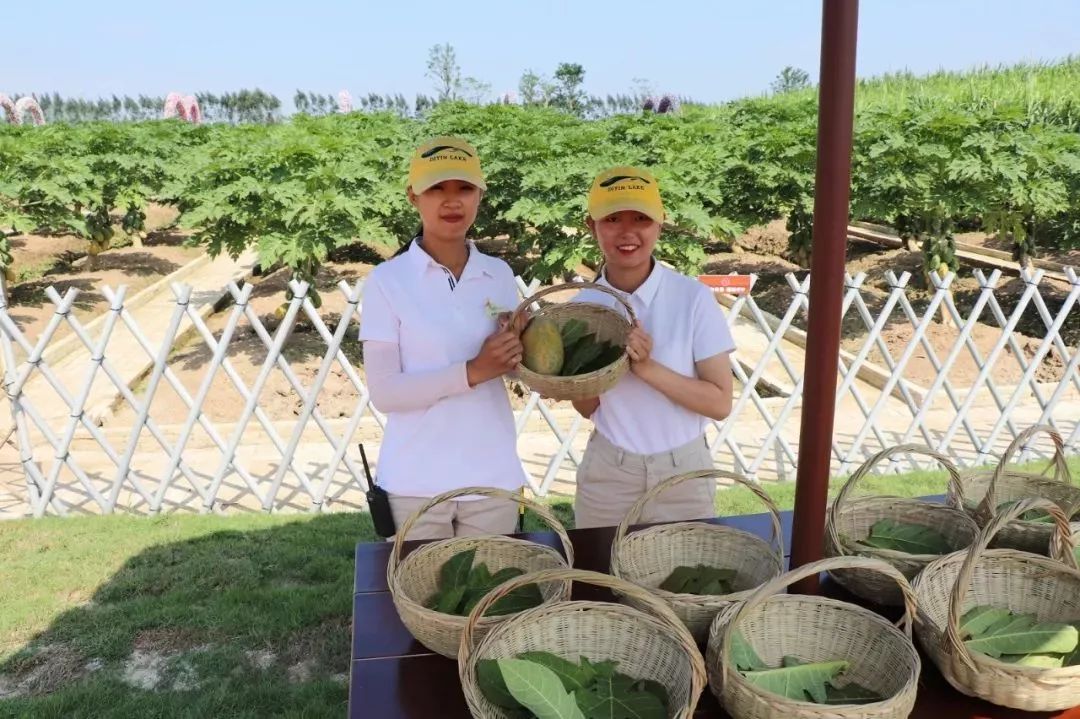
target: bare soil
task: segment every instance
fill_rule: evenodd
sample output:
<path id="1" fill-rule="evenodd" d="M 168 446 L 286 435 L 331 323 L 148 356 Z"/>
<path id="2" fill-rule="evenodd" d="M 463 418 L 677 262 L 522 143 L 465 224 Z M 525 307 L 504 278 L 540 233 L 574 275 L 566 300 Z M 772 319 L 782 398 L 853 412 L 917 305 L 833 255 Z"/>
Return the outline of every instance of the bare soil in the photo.
<path id="1" fill-rule="evenodd" d="M 183 246 L 187 234 L 170 228 L 176 217 L 175 209 L 151 205 L 147 212 L 148 235 L 141 248 L 130 245 L 130 241 L 119 231 L 113 239 L 114 248 L 102 253 L 91 263 L 86 254 L 88 243 L 84 239 L 70 235 L 43 236 L 21 235 L 10 239 L 15 270 L 23 279 L 9 289 L 8 301 L 13 319 L 31 341 L 36 339 L 56 309 L 47 297 L 45 291 L 51 285 L 62 297 L 69 289 L 79 292 L 74 304 L 75 315 L 82 321 L 87 321 L 103 313 L 108 305 L 101 291 L 105 285 L 114 289 L 125 284 L 128 298 L 203 254 L 202 248 Z"/>
<path id="2" fill-rule="evenodd" d="M 755 301 L 764 310 L 779 317 L 785 314 L 795 296 L 786 275 L 801 281 L 808 271 L 786 259 L 787 232 L 781 219 L 766 226 L 753 227 L 735 242 L 737 250 L 711 253 L 705 271 L 712 273 L 740 272 L 758 274 L 753 293 Z M 861 294 L 874 321 L 885 306 L 891 287 L 890 272 L 897 281 L 905 271 L 909 274 L 906 293 L 917 321 L 923 317 L 933 296 L 922 273 L 920 252 L 884 248 L 874 243 L 853 240 L 848 243 L 846 270 L 851 275 L 866 274 Z M 927 388 L 939 374 L 930 358 L 931 353 L 943 363 L 956 341 L 957 329 L 939 312 L 904 368 L 905 379 Z M 1047 328 L 1033 301 L 1026 308 L 1013 336 L 1026 364 L 1035 356 Z M 892 361 L 898 361 L 913 338 L 914 326 L 898 303 L 880 334 Z M 996 321 L 991 306 L 984 307 L 970 336 L 981 361 L 985 359 L 1002 336 L 1001 325 Z M 954 300 L 962 321 L 967 321 L 980 294 L 980 286 L 968 267 L 962 269 L 952 286 Z M 853 305 L 844 317 L 842 346 L 847 352 L 858 353 L 867 340 L 870 328 Z M 996 384 L 1016 384 L 1025 373 L 1008 342 L 991 370 L 990 377 Z M 970 386 L 980 372 L 980 363 L 967 347 L 961 351 L 947 377 L 955 387 Z M 1017 278 L 1004 278 L 994 295 L 1006 319 L 1013 313 L 1023 290 L 1023 282 Z M 1068 284 L 1045 279 L 1040 289 L 1051 317 L 1058 315 L 1068 292 Z M 1039 381 L 1061 381 L 1065 365 L 1056 347 L 1050 349 L 1034 374 Z M 1080 311 L 1073 309 L 1060 330 L 1066 343 L 1072 346 L 1080 345 Z M 887 363 L 876 343 L 867 359 L 882 366 Z M 800 312 L 793 323 L 805 332 L 807 315 Z"/>

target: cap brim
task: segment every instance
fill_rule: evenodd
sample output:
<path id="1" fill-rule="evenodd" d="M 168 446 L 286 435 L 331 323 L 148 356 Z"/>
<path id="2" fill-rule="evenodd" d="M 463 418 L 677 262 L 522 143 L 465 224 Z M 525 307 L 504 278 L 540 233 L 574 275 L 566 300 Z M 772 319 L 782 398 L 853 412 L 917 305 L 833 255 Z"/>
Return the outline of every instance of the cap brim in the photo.
<path id="1" fill-rule="evenodd" d="M 425 178 L 423 182 L 410 184 L 414 193 L 420 194 L 438 183 L 452 180 L 456 180 L 466 182 L 475 186 L 482 190 L 487 190 L 486 184 L 483 179 L 458 169 L 447 169 L 445 171 L 433 174 Z"/>
<path id="2" fill-rule="evenodd" d="M 598 221 L 617 212 L 624 211 L 635 211 L 644 214 L 659 223 L 663 223 L 665 215 L 662 209 L 658 214 L 655 208 L 647 206 L 643 203 L 639 203 L 630 201 L 609 204 L 595 208 L 590 208 L 589 214 L 593 219 Z"/>

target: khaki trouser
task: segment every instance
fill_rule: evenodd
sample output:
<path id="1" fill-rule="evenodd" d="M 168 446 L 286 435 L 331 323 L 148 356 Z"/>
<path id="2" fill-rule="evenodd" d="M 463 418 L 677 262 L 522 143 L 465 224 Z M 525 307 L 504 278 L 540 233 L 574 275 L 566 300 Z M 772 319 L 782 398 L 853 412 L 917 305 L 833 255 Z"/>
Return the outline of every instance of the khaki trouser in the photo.
<path id="1" fill-rule="evenodd" d="M 499 498 L 485 498 L 465 501 L 452 500 L 438 504 L 419 517 L 406 538 L 410 540 L 425 539 L 441 539 L 450 537 L 483 534 L 510 534 L 516 532 L 519 508 L 517 503 Z M 430 498 L 404 496 L 391 494 L 389 498 L 395 526 L 400 530 L 408 518 L 428 502 Z"/>
<path id="2" fill-rule="evenodd" d="M 575 505 L 576 528 L 618 525 L 633 505 L 645 492 L 664 480 L 679 474 L 714 468 L 713 459 L 703 437 L 670 451 L 649 455 L 635 454 L 616 447 L 595 430 L 588 442 L 582 462 L 578 469 Z M 714 479 L 703 479 L 683 483 L 662 493 L 646 505 L 639 522 L 646 523 L 681 521 L 715 516 L 715 500 L 716 484 Z"/>

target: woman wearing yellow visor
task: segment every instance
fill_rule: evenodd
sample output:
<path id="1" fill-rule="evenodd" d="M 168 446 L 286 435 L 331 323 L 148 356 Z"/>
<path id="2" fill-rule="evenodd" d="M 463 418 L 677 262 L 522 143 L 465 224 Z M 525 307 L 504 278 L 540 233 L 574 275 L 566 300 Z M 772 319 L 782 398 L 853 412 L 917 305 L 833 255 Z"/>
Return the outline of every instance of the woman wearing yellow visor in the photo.
<path id="1" fill-rule="evenodd" d="M 524 485 L 524 470 L 517 456 L 515 424 L 502 376 L 517 367 L 523 352 L 519 336 L 506 328 L 506 319 L 491 317 L 489 307 L 513 308 L 519 303 L 513 272 L 504 261 L 482 254 L 466 236 L 475 220 L 486 187 L 476 149 L 459 137 L 438 137 L 420 146 L 412 157 L 407 189 L 408 199 L 420 215 L 422 230 L 397 256 L 377 266 L 365 281 L 360 332 L 367 380 L 373 405 L 389 416 L 378 460 L 379 483 L 388 494 L 394 522 L 397 528 L 432 496 L 466 486 L 490 486 L 515 491 Z M 423 515 L 410 533 L 409 539 L 430 539 L 470 534 L 514 532 L 518 505 L 496 498 L 463 498 L 459 501 L 443 503 Z"/>
<path id="2" fill-rule="evenodd" d="M 714 466 L 704 435 L 708 420 L 724 420 L 732 406 L 732 372 L 729 356 L 735 345 L 727 322 L 710 288 L 659 263 L 653 255 L 665 216 L 657 181 L 647 169 L 617 166 L 598 175 L 589 191 L 587 224 L 605 259 L 598 282 L 621 292 L 634 309 L 638 320 L 630 334 L 627 348 L 631 370 L 603 396 L 573 403 L 578 412 L 595 425 L 577 475 L 575 512 L 577 527 L 618 525 L 630 508 L 647 490 L 671 476 Z M 643 522 L 666 522 L 714 516 L 715 481 L 686 482 L 661 494 L 643 512 Z M 578 299 L 614 305 L 613 298 L 595 291 L 583 291 Z"/>

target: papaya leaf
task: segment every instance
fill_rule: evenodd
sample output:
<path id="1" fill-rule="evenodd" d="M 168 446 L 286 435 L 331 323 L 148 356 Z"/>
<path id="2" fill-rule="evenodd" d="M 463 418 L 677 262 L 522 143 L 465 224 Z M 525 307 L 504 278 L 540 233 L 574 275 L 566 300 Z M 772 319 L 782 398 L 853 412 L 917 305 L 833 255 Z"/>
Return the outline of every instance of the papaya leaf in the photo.
<path id="1" fill-rule="evenodd" d="M 501 671 L 496 660 L 480 660 L 477 664 L 477 675 L 478 687 L 486 699 L 497 706 L 508 709 L 515 709 L 523 707 L 510 693 L 507 687 Z"/>
<path id="2" fill-rule="evenodd" d="M 578 664 L 551 653 L 539 651 L 520 653 L 518 658 L 537 663 L 542 665 L 553 671 L 558 677 L 567 691 L 573 691 L 584 689 L 596 675 L 585 670 Z"/>
<path id="3" fill-rule="evenodd" d="M 963 638 L 979 637 L 990 627 L 1007 618 L 1011 617 L 1011 613 L 1007 610 L 990 606 L 977 606 L 967 611 L 960 620 L 960 633 Z"/>
<path id="4" fill-rule="evenodd" d="M 614 660 L 605 660 L 597 662 L 592 662 L 586 657 L 582 657 L 581 662 L 583 670 L 589 674 L 589 682 L 593 681 L 598 678 L 605 678 L 615 676 L 618 662 Z"/>
<path id="5" fill-rule="evenodd" d="M 673 570 L 671 574 L 660 584 L 659 588 L 663 590 L 675 593 L 682 593 L 686 585 L 696 574 L 696 569 L 688 566 L 681 566 Z"/>
<path id="6" fill-rule="evenodd" d="M 849 667 L 848 661 L 839 661 L 823 662 L 745 672 L 744 677 L 752 684 L 760 688 L 796 701 L 805 701 L 808 694 L 815 703 L 823 703 L 827 700 L 826 685 Z"/>
<path id="7" fill-rule="evenodd" d="M 512 591 L 495 602 L 484 616 L 500 616 L 520 612 L 538 606 L 543 603 L 543 596 L 537 584 L 528 584 Z"/>
<path id="8" fill-rule="evenodd" d="M 642 691 L 650 693 L 657 697 L 665 708 L 670 705 L 670 699 L 666 687 L 662 684 L 653 680 L 644 679 L 639 681 L 637 687 Z"/>
<path id="9" fill-rule="evenodd" d="M 435 611 L 446 614 L 458 614 L 458 609 L 461 604 L 467 589 L 465 585 L 459 585 L 447 589 L 443 591 L 435 607 Z"/>
<path id="10" fill-rule="evenodd" d="M 578 705 L 573 694 L 567 692 L 555 672 L 540 664 L 520 659 L 501 659 L 496 660 L 509 692 L 521 705 L 536 715 L 537 719 L 586 719 Z"/>
<path id="11" fill-rule="evenodd" d="M 472 568 L 467 581 L 467 587 L 470 591 L 490 586 L 492 578 L 490 571 L 485 563 L 481 563 Z"/>
<path id="12" fill-rule="evenodd" d="M 467 584 L 476 551 L 475 548 L 457 553 L 444 563 L 440 571 L 440 588 L 444 590 L 460 586 L 464 588 Z"/>
<path id="13" fill-rule="evenodd" d="M 666 708 L 658 696 L 646 691 L 634 691 L 634 681 L 624 675 L 616 675 L 598 679 L 592 687 L 575 692 L 575 697 L 587 719 L 666 719 L 667 714 Z"/>
<path id="14" fill-rule="evenodd" d="M 1073 652 L 1064 656 L 1063 661 L 1063 666 L 1080 666 L 1080 641 Z M 1073 623 L 1073 627 L 1080 631 L 1080 622 Z"/>
<path id="15" fill-rule="evenodd" d="M 885 700 L 880 694 L 855 683 L 849 683 L 840 688 L 830 684 L 826 689 L 826 698 L 823 703 L 828 705 L 851 704 L 867 704 Z"/>
<path id="16" fill-rule="evenodd" d="M 1064 657 L 1047 654 L 1028 654 L 1024 655 L 1004 655 L 1000 657 L 1002 662 L 1023 666 L 1038 668 L 1060 668 L 1064 666 Z"/>
<path id="17" fill-rule="evenodd" d="M 588 328 L 585 322 L 574 318 L 570 318 L 560 328 L 561 339 L 565 348 L 573 344 L 585 334 Z"/>
<path id="18" fill-rule="evenodd" d="M 918 555 L 938 555 L 948 553 L 951 548 L 947 540 L 938 532 L 928 527 L 916 524 L 898 522 L 884 518 L 873 525 L 868 540 L 878 547 Z"/>
<path id="19" fill-rule="evenodd" d="M 732 633 L 731 642 L 731 660 L 739 670 L 743 671 L 754 670 L 762 670 L 767 668 L 764 662 L 756 652 L 753 647 L 745 638 L 740 631 L 736 630 Z"/>
<path id="20" fill-rule="evenodd" d="M 1076 627 L 1067 624 L 1048 622 L 1039 623 L 1033 615 L 1013 615 L 1010 620 L 1000 621 L 991 626 L 980 636 L 967 640 L 965 644 L 969 650 L 980 652 L 997 659 L 1004 655 L 1055 654 L 1067 654 L 1076 650 L 1078 641 L 1078 631 Z"/>

